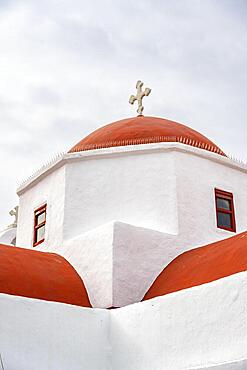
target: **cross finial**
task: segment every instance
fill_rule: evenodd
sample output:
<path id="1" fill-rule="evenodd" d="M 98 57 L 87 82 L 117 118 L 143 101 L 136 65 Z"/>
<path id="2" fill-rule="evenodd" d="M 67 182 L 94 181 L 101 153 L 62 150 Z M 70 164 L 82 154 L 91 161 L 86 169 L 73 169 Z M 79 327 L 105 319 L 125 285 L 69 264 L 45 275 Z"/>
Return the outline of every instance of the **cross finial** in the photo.
<path id="1" fill-rule="evenodd" d="M 16 227 L 17 226 L 18 218 L 18 211 L 19 207 L 17 206 L 13 208 L 9 213 L 10 215 L 15 217 L 14 221 L 11 225 L 7 226 L 10 228 L 12 227 Z"/>
<path id="2" fill-rule="evenodd" d="M 144 108 L 142 104 L 142 100 L 144 96 L 148 96 L 151 92 L 151 89 L 146 87 L 144 91 L 142 91 L 143 82 L 139 80 L 138 80 L 136 84 L 136 87 L 137 91 L 136 95 L 131 95 L 129 101 L 130 104 L 134 104 L 134 103 L 137 99 L 138 105 L 138 109 L 137 111 L 138 115 L 142 115 Z"/>

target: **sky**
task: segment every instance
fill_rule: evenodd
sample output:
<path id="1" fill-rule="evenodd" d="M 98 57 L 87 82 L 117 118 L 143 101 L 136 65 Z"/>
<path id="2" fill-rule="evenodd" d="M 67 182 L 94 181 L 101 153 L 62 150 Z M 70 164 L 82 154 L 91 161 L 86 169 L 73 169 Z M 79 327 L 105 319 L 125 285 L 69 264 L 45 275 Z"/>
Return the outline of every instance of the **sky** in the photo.
<path id="1" fill-rule="evenodd" d="M 13 221 L 7 212 L 19 203 L 15 191 L 21 182 L 59 152 L 67 151 L 82 138 L 100 126 L 117 120 L 136 115 L 136 108 L 128 103 L 129 96 L 135 92 L 136 81 L 140 79 L 153 90 L 144 103 L 144 114 L 166 118 L 183 123 L 206 135 L 226 152 L 246 160 L 247 126 L 246 122 L 247 90 L 247 2 L 243 0 L 93 0 L 89 1 L 81 0 L 0 0 L 0 171 L 1 177 L 0 230 Z"/>

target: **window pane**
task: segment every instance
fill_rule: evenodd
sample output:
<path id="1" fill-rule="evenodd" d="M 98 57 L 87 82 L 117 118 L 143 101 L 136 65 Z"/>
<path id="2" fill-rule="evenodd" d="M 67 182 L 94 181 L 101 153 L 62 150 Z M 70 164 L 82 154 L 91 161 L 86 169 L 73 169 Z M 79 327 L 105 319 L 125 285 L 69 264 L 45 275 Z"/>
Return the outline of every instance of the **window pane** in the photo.
<path id="1" fill-rule="evenodd" d="M 232 228 L 231 217 L 231 215 L 226 213 L 220 212 L 217 213 L 218 217 L 218 225 L 219 227 L 223 227 Z"/>
<path id="2" fill-rule="evenodd" d="M 217 208 L 225 209 L 227 210 L 231 210 L 231 204 L 230 200 L 225 199 L 221 198 L 218 198 L 217 196 Z"/>
<path id="3" fill-rule="evenodd" d="M 37 238 L 36 242 L 38 242 L 43 239 L 44 239 L 45 235 L 45 225 L 41 226 L 41 227 L 37 229 L 37 236 L 36 240 Z"/>
<path id="4" fill-rule="evenodd" d="M 46 214 L 45 210 L 44 212 L 38 215 L 36 219 L 36 225 L 38 225 L 45 221 L 45 212 Z"/>

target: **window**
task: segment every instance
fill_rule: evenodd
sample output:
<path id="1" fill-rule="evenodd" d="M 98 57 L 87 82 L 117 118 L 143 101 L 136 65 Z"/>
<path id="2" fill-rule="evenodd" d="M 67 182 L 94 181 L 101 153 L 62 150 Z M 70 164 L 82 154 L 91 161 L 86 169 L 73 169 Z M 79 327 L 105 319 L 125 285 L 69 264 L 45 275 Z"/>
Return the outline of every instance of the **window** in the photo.
<path id="1" fill-rule="evenodd" d="M 222 190 L 216 189 L 215 190 L 216 211 L 217 221 L 217 227 L 223 229 L 234 232 L 236 232 L 236 226 L 234 210 L 233 195 L 233 194 Z"/>
<path id="2" fill-rule="evenodd" d="M 36 246 L 44 241 L 45 235 L 46 214 L 46 204 L 34 211 L 34 231 L 33 246 Z"/>

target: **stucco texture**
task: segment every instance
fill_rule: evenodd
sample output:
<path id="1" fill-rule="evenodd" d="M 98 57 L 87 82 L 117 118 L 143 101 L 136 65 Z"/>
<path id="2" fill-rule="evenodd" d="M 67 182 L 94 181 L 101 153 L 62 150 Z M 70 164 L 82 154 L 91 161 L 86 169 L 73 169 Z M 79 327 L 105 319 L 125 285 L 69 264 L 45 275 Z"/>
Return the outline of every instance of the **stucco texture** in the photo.
<path id="1" fill-rule="evenodd" d="M 184 370 L 216 368 L 227 370 L 245 370 L 247 355 L 247 322 L 246 318 L 247 298 L 247 272 L 242 272 L 216 281 L 118 309 L 109 310 L 85 308 L 58 303 L 0 294 L 0 351 L 5 370 L 154 370 Z"/>

